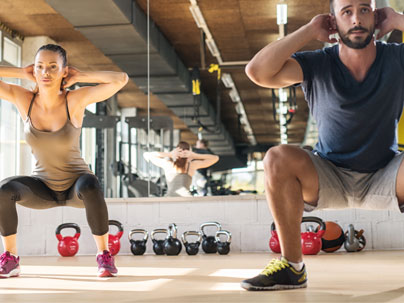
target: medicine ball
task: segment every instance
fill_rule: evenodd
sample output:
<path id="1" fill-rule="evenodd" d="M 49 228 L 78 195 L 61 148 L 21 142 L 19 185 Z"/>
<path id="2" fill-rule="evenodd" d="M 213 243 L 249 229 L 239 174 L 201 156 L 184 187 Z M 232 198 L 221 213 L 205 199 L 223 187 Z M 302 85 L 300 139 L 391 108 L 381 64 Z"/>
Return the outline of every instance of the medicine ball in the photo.
<path id="1" fill-rule="evenodd" d="M 345 240 L 345 236 L 343 230 L 337 223 L 331 221 L 327 221 L 325 222 L 326 228 L 325 232 L 322 238 L 322 247 L 321 249 L 326 252 L 333 252 L 339 249 L 343 244 Z"/>

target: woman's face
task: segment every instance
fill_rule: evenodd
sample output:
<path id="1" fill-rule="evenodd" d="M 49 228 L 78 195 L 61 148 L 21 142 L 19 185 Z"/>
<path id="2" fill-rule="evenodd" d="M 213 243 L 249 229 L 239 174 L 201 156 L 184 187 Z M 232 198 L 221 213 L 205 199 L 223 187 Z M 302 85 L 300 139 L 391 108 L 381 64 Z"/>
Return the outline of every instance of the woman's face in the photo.
<path id="1" fill-rule="evenodd" d="M 35 58 L 34 71 L 34 75 L 36 79 L 39 86 L 48 86 L 46 87 L 60 86 L 62 79 L 67 76 L 67 67 L 63 65 L 63 58 L 56 52 L 51 51 L 47 50 L 43 50 L 37 53 Z"/>

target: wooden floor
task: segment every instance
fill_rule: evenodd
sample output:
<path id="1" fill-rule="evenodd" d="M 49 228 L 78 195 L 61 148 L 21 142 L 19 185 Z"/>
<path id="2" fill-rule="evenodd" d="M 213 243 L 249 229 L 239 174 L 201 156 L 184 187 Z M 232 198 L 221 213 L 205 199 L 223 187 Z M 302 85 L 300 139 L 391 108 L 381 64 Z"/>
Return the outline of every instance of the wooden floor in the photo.
<path id="1" fill-rule="evenodd" d="M 404 251 L 373 252 L 324 254 L 306 257 L 305 262 L 308 269 L 309 287 L 305 289 L 270 292 L 248 292 L 240 288 L 239 283 L 242 279 L 251 277 L 259 273 L 273 255 L 263 254 L 232 254 L 225 256 L 200 254 L 196 256 L 183 255 L 174 257 L 150 255 L 144 256 L 119 256 L 115 259 L 119 269 L 119 278 L 97 279 L 94 256 L 83 256 L 70 258 L 52 257 L 21 257 L 21 266 L 22 272 L 20 278 L 0 279 L 0 302 L 8 303 L 15 302 L 157 302 L 320 302 L 404 302 Z"/>

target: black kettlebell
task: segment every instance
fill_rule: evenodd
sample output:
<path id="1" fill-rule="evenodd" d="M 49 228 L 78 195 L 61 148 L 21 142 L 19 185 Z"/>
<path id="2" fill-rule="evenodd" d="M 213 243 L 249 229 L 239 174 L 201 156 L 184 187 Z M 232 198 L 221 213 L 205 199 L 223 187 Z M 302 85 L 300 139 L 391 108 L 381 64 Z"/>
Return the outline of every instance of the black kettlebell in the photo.
<path id="1" fill-rule="evenodd" d="M 205 253 L 216 253 L 217 251 L 217 245 L 216 241 L 215 236 L 207 236 L 204 231 L 204 228 L 208 226 L 216 226 L 218 231 L 221 230 L 221 224 L 217 222 L 206 222 L 200 225 L 200 227 L 202 235 L 202 248 Z"/>
<path id="2" fill-rule="evenodd" d="M 130 248 L 133 255 L 142 255 L 145 253 L 146 249 L 146 244 L 149 236 L 147 231 L 143 229 L 135 229 L 131 230 L 128 237 L 131 244 L 131 246 Z M 143 234 L 144 236 L 142 240 L 136 240 L 132 239 L 132 235 L 134 235 L 135 234 Z"/>
<path id="3" fill-rule="evenodd" d="M 230 232 L 225 230 L 218 230 L 215 235 L 215 237 L 217 245 L 217 250 L 220 255 L 227 255 L 230 251 L 230 247 L 232 236 Z M 224 235 L 228 237 L 227 238 L 224 242 L 221 241 L 220 236 L 220 235 Z"/>
<path id="4" fill-rule="evenodd" d="M 165 254 L 164 250 L 164 246 L 165 238 L 160 240 L 155 239 L 155 234 L 161 233 L 160 234 L 164 233 L 164 234 L 168 235 L 168 233 L 167 229 L 156 229 L 151 232 L 151 237 L 153 244 L 153 250 L 156 255 L 163 255 Z"/>
<path id="5" fill-rule="evenodd" d="M 196 255 L 199 251 L 199 247 L 201 243 L 202 237 L 202 236 L 201 232 L 197 231 L 187 231 L 183 233 L 181 238 L 186 250 L 187 254 L 190 255 Z M 198 237 L 196 241 L 197 242 L 188 242 L 186 238 L 189 236 L 196 236 Z"/>
<path id="6" fill-rule="evenodd" d="M 177 238 L 177 229 L 176 224 L 173 223 L 169 225 L 168 230 L 168 234 L 165 241 L 164 240 L 163 249 L 166 255 L 172 256 L 173 255 L 178 255 L 181 251 L 182 247 L 181 243 Z"/>

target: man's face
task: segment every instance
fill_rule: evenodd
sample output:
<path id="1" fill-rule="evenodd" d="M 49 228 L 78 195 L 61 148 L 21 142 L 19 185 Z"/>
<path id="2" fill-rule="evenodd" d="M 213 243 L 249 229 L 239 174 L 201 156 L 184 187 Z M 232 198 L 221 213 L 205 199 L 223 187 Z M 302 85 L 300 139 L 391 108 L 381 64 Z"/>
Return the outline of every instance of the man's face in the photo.
<path id="1" fill-rule="evenodd" d="M 372 0 L 335 0 L 334 6 L 336 27 L 339 35 L 343 43 L 349 47 L 355 49 L 363 49 L 371 42 L 375 31 L 375 25 L 374 4 Z"/>

